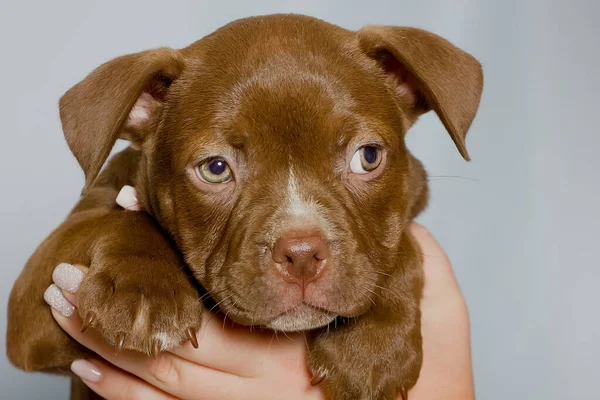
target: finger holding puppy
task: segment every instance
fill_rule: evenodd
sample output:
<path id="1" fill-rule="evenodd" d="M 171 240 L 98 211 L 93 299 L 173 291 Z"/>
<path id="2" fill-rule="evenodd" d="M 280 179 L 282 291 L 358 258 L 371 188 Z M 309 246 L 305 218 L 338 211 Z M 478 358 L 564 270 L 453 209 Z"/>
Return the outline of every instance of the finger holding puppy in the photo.
<path id="1" fill-rule="evenodd" d="M 97 359 L 89 360 L 80 359 L 73 362 L 71 366 L 71 370 L 82 379 L 85 384 L 95 392 L 104 398 L 111 400 L 175 400 L 176 398 L 161 391 L 153 386 L 130 374 L 106 362 Z"/>

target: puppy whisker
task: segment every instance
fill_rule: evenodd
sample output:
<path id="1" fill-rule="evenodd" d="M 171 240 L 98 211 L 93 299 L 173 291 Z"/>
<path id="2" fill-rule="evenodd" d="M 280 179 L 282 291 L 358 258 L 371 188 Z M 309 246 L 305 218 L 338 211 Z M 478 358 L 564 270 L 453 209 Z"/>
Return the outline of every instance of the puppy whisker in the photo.
<path id="1" fill-rule="evenodd" d="M 385 276 L 389 277 L 393 277 L 392 275 L 384 272 L 375 270 L 376 271 L 372 271 L 376 274 Z"/>
<path id="2" fill-rule="evenodd" d="M 438 175 L 436 176 L 429 176 L 427 180 L 430 181 L 438 180 L 451 179 L 459 179 L 471 181 L 476 182 L 479 180 L 475 179 L 461 176 L 451 175 Z"/>
<path id="3" fill-rule="evenodd" d="M 394 292 L 388 288 L 375 284 L 374 283 L 374 287 L 378 288 L 382 290 L 386 291 L 391 294 L 394 294 Z"/>
<path id="4" fill-rule="evenodd" d="M 272 334 L 268 349 L 270 350 L 273 340 L 273 339 L 276 334 L 275 330 L 274 332 L 273 330 L 273 334 Z"/>
<path id="5" fill-rule="evenodd" d="M 233 296 L 233 294 L 230 294 L 230 295 L 224 298 L 220 301 L 215 304 L 209 311 L 211 314 L 210 318 L 207 320 L 206 324 L 207 324 L 211 321 L 215 314 L 212 313 L 213 310 L 219 306 L 219 305 Z"/>
<path id="6" fill-rule="evenodd" d="M 304 341 L 307 353 L 310 357 L 310 347 L 308 343 L 308 341 L 306 337 L 305 331 L 302 331 L 301 333 Z M 328 326 L 329 328 L 329 325 Z"/>
<path id="7" fill-rule="evenodd" d="M 208 292 L 206 293 L 200 297 L 201 301 L 202 301 L 209 297 L 212 297 L 212 293 L 210 291 L 206 291 Z"/>
<path id="8" fill-rule="evenodd" d="M 224 317 L 223 322 L 222 330 L 224 331 L 225 330 L 225 326 L 229 312 L 231 311 L 231 309 L 227 311 Z M 237 305 L 237 301 L 234 301 L 232 305 L 232 308 L 236 306 Z"/>
<path id="9" fill-rule="evenodd" d="M 372 290 L 368 288 L 364 287 L 364 289 L 376 296 L 381 298 L 381 296 L 379 294 Z M 372 305 L 376 306 L 376 304 L 374 300 L 370 297 L 369 296 L 369 300 L 374 304 Z"/>

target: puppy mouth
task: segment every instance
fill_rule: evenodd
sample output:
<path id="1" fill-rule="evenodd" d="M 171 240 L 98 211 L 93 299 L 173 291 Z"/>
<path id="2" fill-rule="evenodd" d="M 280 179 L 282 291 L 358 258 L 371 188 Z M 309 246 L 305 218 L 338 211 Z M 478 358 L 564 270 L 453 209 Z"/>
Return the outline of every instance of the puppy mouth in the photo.
<path id="1" fill-rule="evenodd" d="M 277 315 L 266 324 L 265 327 L 278 331 L 292 332 L 297 331 L 307 331 L 325 326 L 332 322 L 337 316 L 336 314 L 310 305 L 305 303 L 302 303 L 289 310 Z"/>

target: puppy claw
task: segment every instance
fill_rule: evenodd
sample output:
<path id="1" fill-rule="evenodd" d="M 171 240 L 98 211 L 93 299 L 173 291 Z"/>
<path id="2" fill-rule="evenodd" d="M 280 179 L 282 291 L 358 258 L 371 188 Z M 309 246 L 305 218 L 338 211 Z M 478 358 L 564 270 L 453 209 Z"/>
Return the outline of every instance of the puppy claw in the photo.
<path id="1" fill-rule="evenodd" d="M 321 372 L 317 372 L 315 375 L 314 373 L 310 383 L 312 386 L 316 386 L 320 384 L 326 377 L 326 373 Z"/>
<path id="2" fill-rule="evenodd" d="M 400 389 L 400 393 L 399 391 L 402 400 L 408 400 L 408 396 L 407 391 L 404 387 Z"/>
<path id="3" fill-rule="evenodd" d="M 92 325 L 96 317 L 96 316 L 95 312 L 91 311 L 89 311 L 86 315 L 83 322 L 81 327 L 80 332 L 83 333 Z"/>
<path id="4" fill-rule="evenodd" d="M 121 333 L 117 336 L 117 339 L 115 345 L 115 353 L 117 354 L 121 352 L 123 348 L 125 338 L 125 334 Z"/>
<path id="5" fill-rule="evenodd" d="M 190 342 L 195 349 L 198 349 L 199 346 L 198 343 L 195 329 L 191 327 L 186 330 L 186 334 Z"/>
<path id="6" fill-rule="evenodd" d="M 160 354 L 161 350 L 160 344 L 159 341 L 155 341 L 153 342 L 152 353 L 152 357 L 155 358 Z"/>

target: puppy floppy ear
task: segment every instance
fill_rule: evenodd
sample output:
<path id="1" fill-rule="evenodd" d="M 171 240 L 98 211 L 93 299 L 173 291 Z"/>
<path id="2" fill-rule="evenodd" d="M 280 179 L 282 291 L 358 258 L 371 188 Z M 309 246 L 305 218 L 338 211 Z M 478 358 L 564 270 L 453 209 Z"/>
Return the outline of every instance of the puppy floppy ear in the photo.
<path id="1" fill-rule="evenodd" d="M 59 103 L 61 120 L 65 137 L 70 148 L 85 173 L 85 181 L 84 192 L 93 184 L 117 139 L 122 138 L 129 140 L 135 145 L 141 145 L 149 131 L 154 125 L 167 95 L 170 84 L 181 74 L 184 64 L 180 54 L 174 49 L 162 48 L 119 57 L 103 64 L 64 94 Z"/>
<path id="2" fill-rule="evenodd" d="M 483 74 L 481 66 L 478 61 L 446 40 L 432 33 L 414 28 L 386 26 L 367 26 L 358 32 L 360 46 L 367 55 L 377 61 L 386 74 L 392 77 L 398 94 L 401 106 L 404 106 L 411 125 L 421 113 L 433 109 L 441 120 L 464 159 L 470 160 L 465 144 L 466 134 L 477 112 L 483 87 Z"/>

